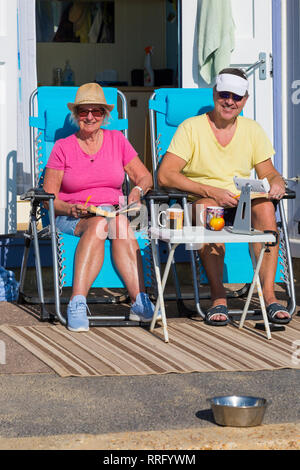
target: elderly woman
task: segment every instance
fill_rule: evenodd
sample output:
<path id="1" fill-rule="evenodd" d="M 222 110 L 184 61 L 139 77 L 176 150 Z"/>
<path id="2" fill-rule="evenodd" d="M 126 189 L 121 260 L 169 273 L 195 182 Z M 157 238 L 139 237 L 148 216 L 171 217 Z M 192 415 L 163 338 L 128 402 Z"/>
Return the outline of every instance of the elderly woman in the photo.
<path id="1" fill-rule="evenodd" d="M 132 302 L 129 319 L 137 321 L 150 322 L 154 311 L 154 307 L 145 291 L 141 258 L 138 244 L 130 227 L 127 217 L 120 215 L 112 219 L 90 216 L 86 209 L 86 199 L 91 195 L 90 204 L 109 211 L 114 209 L 122 197 L 122 187 L 125 171 L 134 185 L 128 197 L 128 204 L 135 202 L 140 204 L 140 198 L 152 187 L 152 177 L 139 158 L 135 150 L 120 131 L 104 129 L 100 128 L 115 106 L 107 104 L 102 88 L 97 83 L 87 83 L 78 89 L 74 103 L 67 104 L 79 126 L 78 132 L 56 142 L 47 163 L 44 184 L 45 191 L 56 195 L 54 204 L 57 228 L 63 232 L 80 237 L 75 256 L 74 279 L 71 298 L 67 310 L 67 328 L 72 331 L 87 331 L 89 327 L 87 312 L 86 298 L 89 290 L 101 269 L 104 258 L 104 241 L 113 231 L 112 244 L 112 252 L 115 264 L 127 288 Z"/>

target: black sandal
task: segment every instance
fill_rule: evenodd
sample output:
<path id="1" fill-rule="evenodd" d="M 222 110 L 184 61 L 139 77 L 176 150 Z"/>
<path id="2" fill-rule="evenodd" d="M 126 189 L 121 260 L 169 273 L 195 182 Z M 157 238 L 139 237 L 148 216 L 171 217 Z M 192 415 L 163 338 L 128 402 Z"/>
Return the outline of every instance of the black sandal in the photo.
<path id="1" fill-rule="evenodd" d="M 287 309 L 282 305 L 279 303 L 274 302 L 267 306 L 266 308 L 268 319 L 270 323 L 281 324 L 288 324 L 291 320 L 291 316 L 284 318 L 278 318 L 277 315 L 280 312 L 284 312 L 289 313 Z"/>
<path id="2" fill-rule="evenodd" d="M 208 325 L 217 326 L 225 326 L 229 323 L 228 310 L 226 306 L 224 305 L 218 305 L 208 309 L 206 313 L 205 321 Z M 212 320 L 211 318 L 216 315 L 222 315 L 226 316 L 226 320 Z"/>

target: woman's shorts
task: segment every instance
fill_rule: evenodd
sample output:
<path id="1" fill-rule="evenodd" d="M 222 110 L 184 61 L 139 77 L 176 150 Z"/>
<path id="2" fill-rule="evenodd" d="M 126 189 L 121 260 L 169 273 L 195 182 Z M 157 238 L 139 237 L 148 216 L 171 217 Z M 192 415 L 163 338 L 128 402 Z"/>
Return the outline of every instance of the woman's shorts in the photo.
<path id="1" fill-rule="evenodd" d="M 56 226 L 57 229 L 62 232 L 71 235 L 75 235 L 75 230 L 78 223 L 82 220 L 81 218 L 77 218 L 70 216 L 57 216 L 55 220 Z M 112 212 L 112 211 L 116 210 L 116 206 L 110 205 L 99 205 L 101 206 L 96 206 L 103 210 Z"/>

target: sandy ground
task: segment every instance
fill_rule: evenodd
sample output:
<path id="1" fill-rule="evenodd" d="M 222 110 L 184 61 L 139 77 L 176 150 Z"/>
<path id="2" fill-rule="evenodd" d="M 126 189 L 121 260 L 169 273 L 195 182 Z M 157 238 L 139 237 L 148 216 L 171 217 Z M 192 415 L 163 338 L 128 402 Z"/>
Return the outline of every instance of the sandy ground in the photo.
<path id="1" fill-rule="evenodd" d="M 300 450 L 300 424 L 284 424 L 266 425 L 249 428 L 215 427 L 211 428 L 187 429 L 171 431 L 161 431 L 114 433 L 99 435 L 66 435 L 8 439 L 0 438 L 0 450 L 119 450 L 245 450 Z"/>

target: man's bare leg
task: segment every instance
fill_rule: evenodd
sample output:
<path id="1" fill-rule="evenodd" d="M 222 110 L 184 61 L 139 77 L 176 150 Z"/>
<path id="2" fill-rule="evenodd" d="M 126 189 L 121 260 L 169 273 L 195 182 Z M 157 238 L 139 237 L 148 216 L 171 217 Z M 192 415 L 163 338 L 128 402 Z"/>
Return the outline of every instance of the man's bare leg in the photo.
<path id="1" fill-rule="evenodd" d="M 265 252 L 260 271 L 260 278 L 265 302 L 267 306 L 278 301 L 275 294 L 275 278 L 277 266 L 279 246 L 270 247 L 270 252 Z M 258 230 L 272 230 L 277 231 L 277 227 L 276 222 L 274 206 L 272 202 L 263 198 L 252 200 L 252 226 Z M 288 312 L 280 311 L 276 314 L 279 319 L 285 318 L 289 318 Z M 259 244 L 254 244 L 254 251 L 257 259 L 261 248 Z"/>
<path id="2" fill-rule="evenodd" d="M 204 244 L 202 248 L 199 251 L 200 258 L 206 273 L 209 282 L 212 301 L 212 307 L 223 305 L 227 306 L 226 294 L 223 282 L 223 274 L 224 264 L 225 248 L 224 244 Z M 207 198 L 203 198 L 194 203 L 193 208 L 193 223 L 202 219 L 196 212 L 208 206 L 217 206 L 216 201 Z M 212 319 L 215 321 L 226 321 L 227 319 L 225 315 L 219 314 L 215 314 Z"/>

